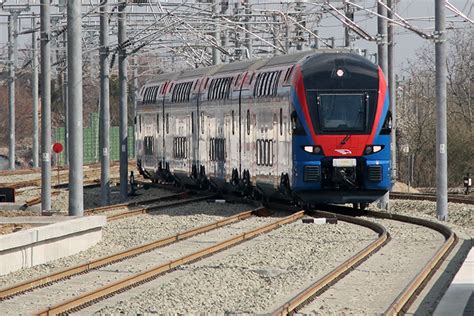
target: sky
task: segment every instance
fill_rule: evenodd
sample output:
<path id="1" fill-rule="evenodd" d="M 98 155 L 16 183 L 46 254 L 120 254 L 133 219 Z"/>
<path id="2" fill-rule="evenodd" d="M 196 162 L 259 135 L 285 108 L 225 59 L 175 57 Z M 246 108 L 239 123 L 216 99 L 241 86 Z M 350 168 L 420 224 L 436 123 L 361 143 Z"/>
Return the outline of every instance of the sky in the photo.
<path id="1" fill-rule="evenodd" d="M 410 31 L 404 29 L 400 27 L 395 27 L 395 63 L 396 71 L 400 72 L 407 60 L 415 57 L 416 52 L 425 45 L 429 45 L 430 41 L 424 39 Z M 434 17 L 434 0 L 400 0 L 397 9 L 398 14 L 404 18 L 423 17 Z M 320 31 L 323 36 L 335 36 L 339 38 L 338 45 L 342 45 L 344 32 L 337 20 L 326 21 L 327 28 L 321 28 Z M 366 16 L 355 16 L 356 23 L 361 26 L 372 35 L 376 35 L 377 19 L 375 18 L 367 19 L 366 14 L 360 14 Z M 474 19 L 474 2 L 471 0 L 450 0 L 451 3 L 472 19 Z M 356 47 L 367 49 L 371 52 L 376 52 L 377 48 L 376 43 L 363 40 L 359 40 L 355 42 Z M 434 28 L 434 19 L 428 22 L 414 21 L 410 21 L 410 23 L 421 28 Z M 367 7 L 375 5 L 376 1 L 372 0 L 360 1 Z M 459 27 L 469 27 L 469 23 L 456 23 L 455 25 Z M 451 11 L 446 10 L 446 17 L 453 15 Z M 449 26 L 448 20 L 453 20 L 453 18 L 447 18 L 447 26 Z M 426 33 L 432 33 L 433 30 L 427 30 Z M 474 28 L 474 25 L 471 24 L 471 32 Z M 459 21 L 461 19 L 455 18 Z"/>
<path id="2" fill-rule="evenodd" d="M 429 44 L 429 41 L 424 39 L 413 33 L 397 26 L 395 30 L 395 39 L 396 43 L 395 50 L 395 62 L 396 72 L 399 73 L 409 58 L 414 58 L 417 51 L 424 45 Z M 397 12 L 404 18 L 423 17 L 434 17 L 434 0 L 399 0 Z M 336 46 L 341 46 L 343 43 L 344 29 L 339 21 L 333 18 L 329 18 L 322 21 L 319 32 L 322 37 L 336 36 Z M 377 19 L 375 17 L 369 18 L 368 14 L 364 13 L 357 13 L 355 19 L 360 26 L 372 35 L 376 34 Z M 474 2 L 471 0 L 450 0 L 451 3 L 472 19 L 474 19 Z M 376 43 L 363 40 L 358 40 L 353 43 L 357 48 L 368 49 L 369 53 L 373 53 L 377 51 Z M 6 17 L 0 17 L 0 47 L 4 46 L 7 40 L 6 23 Z M 426 33 L 431 33 L 434 26 L 434 20 L 423 22 L 419 20 L 414 20 L 409 22 L 420 28 L 426 28 Z M 355 2 L 366 7 L 374 7 L 376 0 L 360 0 Z M 30 42 L 31 36 L 27 35 L 20 38 L 20 47 Z M 456 23 L 455 26 L 460 27 L 471 27 L 471 32 L 474 26 L 467 23 Z M 447 10 L 447 26 L 450 25 L 449 21 L 454 19 L 449 17 L 454 14 Z M 26 0 L 8 0 L 8 2 L 22 2 Z M 260 1 L 256 0 L 260 3 L 271 2 L 276 3 L 273 1 Z M 1 60 L 5 56 L 0 56 Z"/>

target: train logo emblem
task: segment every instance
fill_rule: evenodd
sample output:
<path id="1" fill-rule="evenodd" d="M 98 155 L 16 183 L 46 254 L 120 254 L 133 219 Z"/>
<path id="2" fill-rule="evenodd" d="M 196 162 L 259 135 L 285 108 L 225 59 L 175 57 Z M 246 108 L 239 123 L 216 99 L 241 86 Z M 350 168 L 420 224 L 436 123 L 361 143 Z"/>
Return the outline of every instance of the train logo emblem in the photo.
<path id="1" fill-rule="evenodd" d="M 335 149 L 335 151 L 343 155 L 353 154 L 352 153 L 352 151 L 348 149 Z"/>

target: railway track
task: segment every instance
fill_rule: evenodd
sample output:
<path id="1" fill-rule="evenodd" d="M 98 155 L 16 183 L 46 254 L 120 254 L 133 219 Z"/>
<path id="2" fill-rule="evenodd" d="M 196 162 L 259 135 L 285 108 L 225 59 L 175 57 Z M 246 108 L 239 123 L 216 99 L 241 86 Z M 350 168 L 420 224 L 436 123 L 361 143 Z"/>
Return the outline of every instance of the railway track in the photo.
<path id="1" fill-rule="evenodd" d="M 436 202 L 437 198 L 436 195 L 428 193 L 406 193 L 394 192 L 390 192 L 390 198 L 397 199 L 420 200 L 432 201 Z M 458 195 L 454 194 L 450 194 L 449 196 L 448 194 L 448 202 L 456 203 L 469 204 L 471 205 L 474 204 L 474 197 Z"/>
<path id="2" fill-rule="evenodd" d="M 94 284 L 80 280 L 94 271 L 97 275 L 102 272 L 97 270 L 109 266 L 105 269 L 114 270 L 110 265 L 124 264 L 125 260 L 131 260 L 140 255 L 148 254 L 146 258 L 137 258 L 131 265 L 136 266 L 151 261 L 158 256 L 150 252 L 177 242 L 181 242 L 204 233 L 211 232 L 230 225 L 235 224 L 259 214 L 263 209 L 259 207 L 253 210 L 240 213 L 221 220 L 158 240 L 109 256 L 102 258 L 77 266 L 16 285 L 0 291 L 0 307 L 8 311 L 8 306 L 19 306 L 21 299 L 30 300 L 31 294 L 42 295 L 34 292 L 42 291 L 46 293 L 55 292 L 50 286 L 60 282 L 71 282 L 73 287 L 79 284 Z M 159 266 L 128 277 L 126 281 L 109 282 L 102 288 L 95 290 L 94 300 L 104 295 L 109 295 L 118 289 L 140 283 L 151 277 L 173 269 L 182 264 L 197 260 L 203 256 L 206 256 L 270 230 L 301 217 L 303 213 L 298 213 L 264 226 L 253 229 L 223 242 L 219 242 L 212 246 L 196 252 L 196 251 L 171 261 L 167 261 Z M 93 296 L 86 296 L 89 298 L 77 297 L 80 301 L 70 302 L 66 305 L 62 304 L 63 308 L 69 309 L 80 303 L 82 304 Z M 50 308 L 46 314 L 54 314 L 58 312 L 57 308 Z M 196 250 L 196 244 L 191 243 L 191 250 Z M 28 296 L 20 295 L 33 291 Z M 96 276 L 89 276 L 93 280 L 97 280 Z M 217 236 L 222 239 L 220 231 Z M 253 226 L 259 226 L 257 221 Z"/>
<path id="3" fill-rule="evenodd" d="M 23 180 L 19 179 L 15 182 L 14 180 L 0 183 L 0 187 L 5 187 L 14 188 L 15 190 L 30 187 L 37 187 L 41 185 L 41 169 L 22 169 L 13 171 L 5 170 L 0 171 L 0 177 L 15 176 L 28 176 L 29 180 Z M 96 184 L 100 183 L 100 172 L 101 174 L 100 164 L 84 165 L 84 183 L 90 185 L 95 183 Z M 58 180 L 56 172 L 56 166 L 52 171 L 52 188 L 63 188 L 68 186 L 67 182 L 69 177 L 68 166 L 64 166 L 59 168 L 60 172 L 59 185 L 57 182 Z M 111 173 L 118 172 L 119 165 L 116 161 L 110 164 Z M 133 169 L 135 165 L 133 160 L 128 164 Z M 111 179 L 116 181 L 118 178 Z M 32 177 L 36 175 L 38 177 Z"/>
<path id="4" fill-rule="evenodd" d="M 175 206 L 207 200 L 216 196 L 215 194 L 199 195 L 195 197 L 188 197 L 190 191 L 184 191 L 176 193 L 165 196 L 138 201 L 107 206 L 87 210 L 83 213 L 86 215 L 107 215 L 107 221 L 112 221 L 128 217 L 155 212 L 160 209 Z M 126 208 L 127 210 L 118 212 L 115 210 Z M 161 203 L 157 205 L 152 205 L 155 203 Z M 166 201 L 170 202 L 165 203 Z"/>
<path id="5" fill-rule="evenodd" d="M 11 286 L 0 291 L 0 302 L 13 299 L 28 292 L 38 289 L 50 286 L 60 281 L 76 276 L 88 273 L 94 270 L 129 259 L 156 249 L 161 248 L 179 241 L 187 239 L 216 229 L 248 218 L 259 212 L 259 207 L 258 209 L 242 212 L 238 214 L 215 222 L 210 224 L 199 227 L 154 241 L 135 247 L 126 250 L 112 255 L 89 261 L 87 263 L 75 266 L 30 280 Z"/>
<path id="6" fill-rule="evenodd" d="M 238 235 L 222 241 L 222 233 L 217 234 L 212 245 L 195 251 L 196 247 L 195 243 L 185 246 L 186 254 L 170 261 L 165 261 L 148 269 L 131 275 L 101 287 L 69 300 L 37 312 L 37 315 L 49 315 L 53 314 L 74 312 L 94 304 L 102 299 L 107 298 L 117 293 L 125 291 L 159 277 L 168 272 L 172 271 L 182 265 L 197 261 L 254 238 L 259 235 L 267 233 L 286 224 L 293 222 L 303 217 L 304 212 L 301 211 L 278 220 L 273 220 L 268 224 L 262 226 L 259 222 L 252 223 L 252 230 L 240 229 Z M 231 237 L 238 226 L 238 224 L 232 228 Z"/>
<path id="7" fill-rule="evenodd" d="M 405 313 L 420 291 L 448 254 L 457 241 L 457 237 L 451 229 L 441 224 L 422 219 L 402 215 L 378 212 L 368 211 L 364 214 L 372 218 L 389 220 L 421 226 L 434 230 L 442 234 L 445 240 L 435 253 L 397 297 L 386 309 L 384 314 L 389 315 L 396 315 Z M 273 311 L 271 315 L 281 315 L 292 314 L 299 311 L 304 313 L 314 311 L 310 309 L 306 310 L 302 310 L 303 307 L 325 292 L 328 289 L 337 282 L 348 272 L 364 261 L 368 260 L 369 256 L 377 248 L 388 242 L 388 236 L 384 241 L 380 240 L 383 234 L 379 231 L 380 236 L 378 240 L 345 262 L 321 279 L 316 281 L 311 285 Z M 361 219 L 345 215 L 318 211 L 316 215 L 335 218 L 346 221 L 361 221 Z M 383 260 L 394 260 L 388 257 Z"/>
<path id="8" fill-rule="evenodd" d="M 22 175 L 29 174 L 41 173 L 41 168 L 25 168 L 27 169 L 5 170 L 0 170 L 0 176 Z M 84 165 L 84 169 L 86 170 L 91 169 L 100 169 L 100 163 L 91 163 L 93 164 L 88 164 Z M 59 167 L 60 171 L 68 170 L 70 168 L 67 166 L 61 166 Z M 119 165 L 119 162 L 111 162 L 110 167 L 114 167 Z M 135 160 L 133 160 L 128 163 L 132 164 L 135 164 Z M 55 166 L 53 171 L 57 171 L 57 167 Z"/>
<path id="9" fill-rule="evenodd" d="M 77 297 L 39 312 L 40 316 L 77 310 L 118 292 L 124 291 L 160 276 L 164 273 L 172 270 L 181 265 L 195 261 L 252 238 L 261 233 L 267 232 L 287 223 L 294 221 L 302 217 L 303 213 L 299 212 L 295 215 L 261 229 L 255 229 L 207 248 L 154 267 L 137 274 L 112 283 Z M 153 242 L 143 246 L 130 249 L 130 253 L 124 252 L 110 256 L 48 276 L 22 283 L 17 286 L 0 291 L 0 302 L 38 288 L 46 286 L 73 276 L 81 275 L 150 251 L 218 228 L 252 216 L 254 212 L 244 212 L 234 217 Z M 277 309 L 271 314 L 276 315 L 290 314 L 299 310 L 306 304 L 329 288 L 357 266 L 365 261 L 379 249 L 389 242 L 391 236 L 384 227 L 375 223 L 359 218 L 338 214 L 319 211 L 315 213 L 307 213 L 316 216 L 335 217 L 340 220 L 370 228 L 379 234 L 379 238 L 351 258 Z M 409 223 L 430 228 L 442 234 L 446 242 L 437 250 L 435 254 L 397 298 L 386 310 L 385 314 L 394 315 L 405 312 L 423 286 L 455 244 L 457 238 L 451 230 L 443 225 L 425 220 L 400 215 L 367 211 L 365 215 L 375 218 Z M 106 214 L 116 208 L 137 208 L 123 212 L 108 215 L 108 221 L 155 211 L 161 208 L 207 199 L 212 196 L 201 196 L 191 199 L 184 199 L 188 192 L 178 192 L 162 197 L 92 209 L 84 211 L 87 215 L 100 214 Z M 425 199 L 431 195 L 425 194 L 412 194 L 413 198 L 404 194 L 397 195 L 392 193 L 391 198 Z M 158 205 L 150 205 L 156 202 L 161 202 L 172 199 L 181 199 Z"/>

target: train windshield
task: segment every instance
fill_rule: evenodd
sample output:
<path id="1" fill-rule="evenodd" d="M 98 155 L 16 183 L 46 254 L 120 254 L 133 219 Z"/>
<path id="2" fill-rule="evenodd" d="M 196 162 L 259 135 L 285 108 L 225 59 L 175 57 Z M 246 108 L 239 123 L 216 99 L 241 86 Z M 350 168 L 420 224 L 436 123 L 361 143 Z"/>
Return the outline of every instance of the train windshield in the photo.
<path id="1" fill-rule="evenodd" d="M 318 113 L 320 126 L 320 130 L 327 133 L 332 132 L 340 133 L 363 132 L 367 130 L 368 118 L 368 109 L 367 94 L 320 94 L 317 98 Z"/>

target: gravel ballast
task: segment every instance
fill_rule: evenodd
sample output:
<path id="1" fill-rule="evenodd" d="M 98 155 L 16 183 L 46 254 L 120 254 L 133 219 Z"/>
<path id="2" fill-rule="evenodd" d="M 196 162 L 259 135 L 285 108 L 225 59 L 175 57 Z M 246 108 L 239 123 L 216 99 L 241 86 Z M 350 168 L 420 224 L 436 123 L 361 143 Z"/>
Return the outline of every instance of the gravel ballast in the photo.
<path id="1" fill-rule="evenodd" d="M 300 311 L 304 314 L 315 314 L 322 315 L 333 314 L 337 315 L 346 314 L 361 314 L 376 315 L 383 314 L 389 306 L 406 287 L 409 283 L 431 258 L 444 242 L 444 237 L 436 231 L 425 227 L 389 220 L 368 218 L 386 227 L 392 239 L 385 246 L 375 253 L 354 270 Z"/>
<path id="2" fill-rule="evenodd" d="M 203 202 L 199 202 L 161 210 L 153 215 L 149 214 L 131 217 L 126 218 L 108 223 L 103 229 L 103 238 L 98 244 L 85 251 L 79 253 L 75 255 L 56 260 L 49 263 L 17 271 L 4 276 L 0 276 L 0 287 L 2 288 L 29 279 L 53 272 L 97 258 L 112 254 L 133 247 L 197 227 L 214 222 L 225 217 L 233 215 L 240 212 L 255 208 L 251 206 L 243 204 L 219 204 Z"/>
<path id="3" fill-rule="evenodd" d="M 112 298 L 113 302 L 105 301 L 80 312 L 87 314 L 94 312 L 101 314 L 195 313 L 266 313 L 271 311 L 278 303 L 290 298 L 299 289 L 308 285 L 310 281 L 319 278 L 377 238 L 377 234 L 369 229 L 341 222 L 336 225 L 303 224 L 300 220 L 237 246 L 198 262 L 180 267 L 177 271 L 171 273 L 164 279 L 158 279 L 145 286 L 149 289 L 144 291 L 137 288 Z"/>
<path id="4" fill-rule="evenodd" d="M 390 201 L 390 212 L 416 217 L 438 222 L 451 228 L 458 232 L 469 235 L 471 238 L 474 237 L 474 205 L 448 202 L 448 221 L 438 221 L 436 215 L 437 214 L 436 207 L 436 202 L 429 201 L 401 200 L 395 199 Z"/>
<path id="5" fill-rule="evenodd" d="M 246 220 L 231 224 L 207 233 L 183 240 L 165 247 L 159 248 L 142 254 L 138 256 L 97 269 L 93 270 L 88 273 L 79 275 L 44 288 L 37 289 L 25 295 L 16 297 L 8 301 L 0 303 L 0 308 L 4 314 L 16 314 L 19 310 L 20 305 L 22 314 L 31 314 L 47 307 L 52 306 L 62 301 L 67 300 L 81 293 L 85 293 L 136 273 L 144 271 L 152 267 L 168 263 L 183 256 L 243 233 L 246 231 L 260 227 L 274 220 L 273 219 L 253 217 Z"/>

